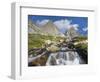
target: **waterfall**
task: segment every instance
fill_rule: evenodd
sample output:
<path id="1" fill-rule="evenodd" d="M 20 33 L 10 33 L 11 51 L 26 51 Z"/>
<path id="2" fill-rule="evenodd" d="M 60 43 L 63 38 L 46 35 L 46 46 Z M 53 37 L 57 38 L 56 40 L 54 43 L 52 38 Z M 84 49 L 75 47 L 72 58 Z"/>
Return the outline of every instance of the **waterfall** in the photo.
<path id="1" fill-rule="evenodd" d="M 75 51 L 68 51 L 64 52 L 60 51 L 62 52 L 52 53 L 51 53 L 46 63 L 46 65 L 69 65 L 80 64 L 80 58 L 77 52 Z"/>

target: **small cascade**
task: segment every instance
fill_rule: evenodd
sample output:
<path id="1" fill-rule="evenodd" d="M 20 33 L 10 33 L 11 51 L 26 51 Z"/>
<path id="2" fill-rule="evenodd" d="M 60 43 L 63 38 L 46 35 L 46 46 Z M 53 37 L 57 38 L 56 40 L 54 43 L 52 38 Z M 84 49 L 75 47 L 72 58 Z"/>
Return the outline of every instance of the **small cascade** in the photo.
<path id="1" fill-rule="evenodd" d="M 46 63 L 46 65 L 67 65 L 80 64 L 80 58 L 77 52 L 75 51 L 68 51 L 64 52 L 60 51 L 62 52 L 51 53 Z"/>

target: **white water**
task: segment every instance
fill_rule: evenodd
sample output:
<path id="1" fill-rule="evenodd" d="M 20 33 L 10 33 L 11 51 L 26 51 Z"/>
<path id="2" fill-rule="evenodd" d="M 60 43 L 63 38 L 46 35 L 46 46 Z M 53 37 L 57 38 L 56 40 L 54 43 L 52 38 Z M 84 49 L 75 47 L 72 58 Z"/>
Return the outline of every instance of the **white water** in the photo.
<path id="1" fill-rule="evenodd" d="M 73 51 L 66 51 L 68 52 L 63 52 L 51 53 L 46 63 L 46 65 L 71 65 L 80 64 L 80 58 L 77 52 Z"/>

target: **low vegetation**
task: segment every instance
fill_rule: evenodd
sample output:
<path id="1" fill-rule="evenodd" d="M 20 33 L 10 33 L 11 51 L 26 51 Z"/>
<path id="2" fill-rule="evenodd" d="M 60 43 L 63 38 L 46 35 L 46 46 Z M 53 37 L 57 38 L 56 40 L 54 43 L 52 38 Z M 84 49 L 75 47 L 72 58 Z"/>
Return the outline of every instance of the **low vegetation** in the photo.
<path id="1" fill-rule="evenodd" d="M 62 37 L 58 37 L 47 35 L 33 34 L 29 34 L 28 37 L 28 49 L 36 48 L 40 48 L 44 47 L 46 43 L 44 42 L 47 40 L 49 40 L 56 43 L 59 42 L 60 39 L 65 39 Z"/>

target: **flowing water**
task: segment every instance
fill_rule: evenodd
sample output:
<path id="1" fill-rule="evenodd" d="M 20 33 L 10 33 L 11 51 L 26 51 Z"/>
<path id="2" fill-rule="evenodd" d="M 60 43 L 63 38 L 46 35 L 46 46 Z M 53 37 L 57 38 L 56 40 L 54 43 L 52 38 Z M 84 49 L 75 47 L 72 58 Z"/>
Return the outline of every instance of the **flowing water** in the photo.
<path id="1" fill-rule="evenodd" d="M 82 59 L 80 58 L 78 53 L 75 51 L 68 51 L 64 52 L 62 51 L 58 51 L 60 52 L 53 53 L 52 52 L 48 58 L 48 61 L 47 59 L 46 65 L 70 65 L 81 64 L 82 63 Z M 60 49 L 62 50 L 66 49 L 64 48 L 64 47 Z"/>

